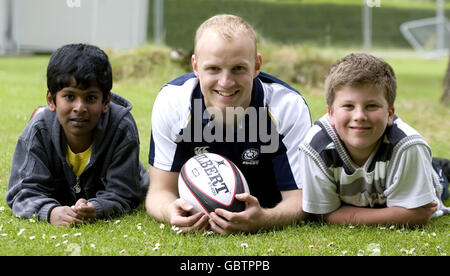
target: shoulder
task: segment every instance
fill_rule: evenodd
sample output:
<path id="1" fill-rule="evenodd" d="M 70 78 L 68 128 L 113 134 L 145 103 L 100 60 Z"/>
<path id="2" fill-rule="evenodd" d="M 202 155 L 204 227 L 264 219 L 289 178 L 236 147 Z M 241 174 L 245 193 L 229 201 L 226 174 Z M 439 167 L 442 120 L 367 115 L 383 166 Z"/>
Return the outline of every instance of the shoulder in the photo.
<path id="1" fill-rule="evenodd" d="M 280 132 L 283 133 L 291 128 L 292 125 L 297 123 L 299 120 L 304 122 L 305 127 L 309 128 L 311 125 L 311 116 L 306 101 L 298 91 L 286 83 L 268 74 L 261 72 L 258 76 L 264 95 L 264 106 L 267 106 L 270 114 L 280 128 Z"/>
<path id="2" fill-rule="evenodd" d="M 50 132 L 53 128 L 53 124 L 57 123 L 59 125 L 55 112 L 51 112 L 48 107 L 42 106 L 34 111 L 29 121 L 23 131 L 20 137 L 23 139 L 28 139 L 33 136 L 38 132 Z M 44 136 L 43 139 L 50 139 L 50 136 Z"/>
<path id="3" fill-rule="evenodd" d="M 161 89 L 158 94 L 156 98 L 153 106 L 153 110 L 161 113 L 175 113 L 184 110 L 189 109 L 191 104 L 191 100 L 192 94 L 194 90 L 198 84 L 198 80 L 194 73 L 190 73 L 181 76 L 165 84 Z M 152 111 L 152 116 L 154 113 Z"/>
<path id="4" fill-rule="evenodd" d="M 419 133 L 419 132 L 396 116 L 395 117 L 392 126 L 388 127 L 386 131 L 386 136 L 390 143 L 395 145 L 406 138 L 410 139 L 411 138 L 415 138 L 419 139 L 424 140 L 422 136 Z"/>

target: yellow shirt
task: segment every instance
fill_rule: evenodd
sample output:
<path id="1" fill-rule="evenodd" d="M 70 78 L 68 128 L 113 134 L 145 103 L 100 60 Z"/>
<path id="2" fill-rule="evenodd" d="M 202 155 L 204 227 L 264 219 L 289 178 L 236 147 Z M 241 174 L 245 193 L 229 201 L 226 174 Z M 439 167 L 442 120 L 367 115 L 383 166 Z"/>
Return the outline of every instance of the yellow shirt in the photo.
<path id="1" fill-rule="evenodd" d="M 67 145 L 67 157 L 69 164 L 76 176 L 80 176 L 87 164 L 90 158 L 92 151 L 92 145 L 86 150 L 84 152 L 78 153 L 76 154 L 72 152 L 69 145 Z"/>

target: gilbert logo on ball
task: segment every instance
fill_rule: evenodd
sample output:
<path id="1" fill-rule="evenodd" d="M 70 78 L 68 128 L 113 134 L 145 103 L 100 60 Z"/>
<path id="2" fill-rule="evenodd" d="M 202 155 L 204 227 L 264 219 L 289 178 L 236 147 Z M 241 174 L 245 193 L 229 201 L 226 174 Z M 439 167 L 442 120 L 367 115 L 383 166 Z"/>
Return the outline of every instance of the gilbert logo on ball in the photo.
<path id="1" fill-rule="evenodd" d="M 240 201 L 235 198 L 235 194 L 246 193 L 250 193 L 247 183 L 242 173 L 236 165 L 226 158 L 220 155 L 212 153 L 202 153 L 190 158 L 183 166 L 180 173 L 178 181 L 178 188 L 180 197 L 192 204 L 194 207 L 194 213 L 201 212 L 208 214 L 218 208 L 220 208 L 234 212 L 239 212 L 245 210 L 245 203 Z"/>

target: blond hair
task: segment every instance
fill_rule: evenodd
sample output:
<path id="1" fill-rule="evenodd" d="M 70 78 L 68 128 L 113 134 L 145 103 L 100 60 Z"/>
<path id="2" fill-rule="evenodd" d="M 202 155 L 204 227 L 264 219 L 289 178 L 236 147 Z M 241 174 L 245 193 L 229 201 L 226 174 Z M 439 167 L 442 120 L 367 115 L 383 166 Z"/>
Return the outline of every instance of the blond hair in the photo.
<path id="1" fill-rule="evenodd" d="M 198 28 L 196 32 L 194 46 L 194 53 L 196 53 L 197 48 L 197 44 L 200 40 L 200 39 L 206 31 L 211 31 L 216 33 L 220 35 L 223 39 L 227 40 L 231 40 L 241 35 L 248 37 L 253 41 L 256 55 L 256 50 L 257 36 L 255 31 L 252 26 L 239 16 L 228 14 L 220 14 L 212 17 L 203 22 Z"/>
<path id="2" fill-rule="evenodd" d="M 396 95 L 396 79 L 395 74 L 391 66 L 384 61 L 371 55 L 363 53 L 349 54 L 334 64 L 331 68 L 325 82 L 325 88 L 327 105 L 331 107 L 334 101 L 336 91 L 346 86 L 355 87 L 360 87 L 368 85 L 376 87 L 378 89 L 383 89 L 388 103 L 389 107 L 393 107 Z"/>

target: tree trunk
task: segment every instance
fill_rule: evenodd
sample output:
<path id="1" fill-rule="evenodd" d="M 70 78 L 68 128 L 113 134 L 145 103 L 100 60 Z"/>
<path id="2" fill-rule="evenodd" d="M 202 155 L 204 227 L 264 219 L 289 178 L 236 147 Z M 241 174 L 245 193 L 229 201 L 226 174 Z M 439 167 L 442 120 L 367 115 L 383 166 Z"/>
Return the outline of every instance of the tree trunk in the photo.
<path id="1" fill-rule="evenodd" d="M 441 100 L 443 103 L 450 104 L 450 54 L 449 56 L 449 60 L 445 77 L 444 82 L 444 89 L 443 93 L 441 97 Z"/>

